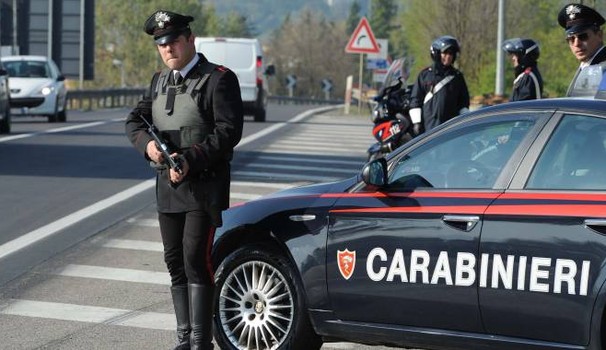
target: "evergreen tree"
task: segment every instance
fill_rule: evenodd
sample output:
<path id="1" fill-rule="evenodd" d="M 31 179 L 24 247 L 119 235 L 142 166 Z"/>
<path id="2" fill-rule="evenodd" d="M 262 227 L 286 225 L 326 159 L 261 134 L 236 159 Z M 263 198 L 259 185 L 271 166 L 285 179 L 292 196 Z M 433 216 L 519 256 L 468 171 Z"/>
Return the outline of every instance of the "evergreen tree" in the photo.
<path id="1" fill-rule="evenodd" d="M 357 26 L 361 18 L 360 14 L 361 8 L 359 2 L 356 0 L 354 0 L 351 5 L 349 9 L 349 13 L 346 22 L 347 33 L 353 33 L 353 32 Z"/>
<path id="2" fill-rule="evenodd" d="M 398 7 L 395 0 L 371 0 L 371 6 L 372 12 L 369 20 L 373 33 L 376 38 L 389 38 L 391 31 L 396 28 L 393 25 L 393 20 L 398 16 Z"/>

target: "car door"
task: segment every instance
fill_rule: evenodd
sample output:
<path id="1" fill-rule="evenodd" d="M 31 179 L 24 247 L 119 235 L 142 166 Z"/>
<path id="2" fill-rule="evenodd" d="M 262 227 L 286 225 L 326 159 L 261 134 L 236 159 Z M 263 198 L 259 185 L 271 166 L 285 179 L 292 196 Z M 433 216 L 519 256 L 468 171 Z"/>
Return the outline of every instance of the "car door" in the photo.
<path id="1" fill-rule="evenodd" d="M 565 113 L 552 121 L 529 152 L 510 188 L 489 207 L 485 216 L 480 248 L 479 298 L 482 316 L 487 332 L 500 335 L 581 345 L 589 343 L 593 304 L 604 280 L 602 268 L 606 257 L 606 125 L 606 119 L 596 116 L 573 113 Z"/>
<path id="2" fill-rule="evenodd" d="M 537 127 L 538 115 L 520 115 L 516 114 L 477 118 L 454 123 L 402 152 L 389 161 L 389 185 L 377 191 L 361 186 L 338 200 L 330 213 L 327 253 L 327 278 L 331 304 L 338 317 L 343 320 L 458 330 L 476 332 L 482 330 L 477 299 L 478 248 L 483 214 L 490 203 L 501 193 L 508 178 L 527 146 L 528 133 Z"/>

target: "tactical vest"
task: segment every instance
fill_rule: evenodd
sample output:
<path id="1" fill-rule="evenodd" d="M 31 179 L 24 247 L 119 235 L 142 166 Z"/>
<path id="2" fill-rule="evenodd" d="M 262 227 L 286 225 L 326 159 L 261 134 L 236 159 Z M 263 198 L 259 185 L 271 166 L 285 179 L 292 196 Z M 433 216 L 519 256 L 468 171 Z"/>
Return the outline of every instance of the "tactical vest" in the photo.
<path id="1" fill-rule="evenodd" d="M 162 138 L 166 141 L 171 150 L 184 150 L 197 143 L 201 143 L 208 135 L 213 133 L 214 127 L 214 118 L 207 118 L 203 115 L 198 103 L 203 86 L 210 76 L 210 72 L 201 75 L 196 73 L 190 79 L 183 79 L 182 83 L 177 85 L 171 77 L 173 70 L 163 69 L 156 77 L 155 89 L 152 95 L 152 107 L 153 123 L 159 130 Z"/>

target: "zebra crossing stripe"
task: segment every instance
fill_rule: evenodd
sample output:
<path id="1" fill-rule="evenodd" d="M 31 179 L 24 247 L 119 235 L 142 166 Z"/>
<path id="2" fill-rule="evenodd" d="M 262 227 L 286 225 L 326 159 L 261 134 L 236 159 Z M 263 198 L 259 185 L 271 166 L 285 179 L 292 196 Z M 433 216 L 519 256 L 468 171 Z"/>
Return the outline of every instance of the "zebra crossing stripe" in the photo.
<path id="1" fill-rule="evenodd" d="M 95 323 L 101 323 L 110 325 L 125 326 L 150 329 L 165 330 L 174 330 L 176 326 L 176 320 L 173 314 L 150 312 L 143 312 L 103 307 L 50 302 L 15 299 L 9 299 L 7 305 L 0 308 L 0 314 L 8 315 L 51 319 L 80 322 Z"/>
<path id="2" fill-rule="evenodd" d="M 364 161 L 352 161 L 333 159 L 335 160 L 329 159 L 319 159 L 311 157 L 296 157 L 288 156 L 270 155 L 272 156 L 266 155 L 255 156 L 258 159 L 266 160 L 285 161 L 295 161 L 298 163 L 305 162 L 309 162 L 325 164 L 332 164 L 347 165 L 361 167 L 364 163 Z M 234 184 L 234 181 L 231 182 Z"/>
<path id="3" fill-rule="evenodd" d="M 98 266 L 85 265 L 69 264 L 63 268 L 56 270 L 54 274 L 62 276 L 110 280 L 128 282 L 165 285 L 170 285 L 170 275 L 166 272 L 160 272 L 140 270 L 120 268 L 114 268 Z"/>
<path id="4" fill-rule="evenodd" d="M 289 165 L 270 164 L 254 163 L 250 163 L 246 168 L 268 168 L 272 169 L 295 170 L 305 170 L 325 172 L 327 171 L 327 167 L 315 167 L 309 166 Z M 352 175 L 358 170 L 337 169 L 333 169 L 328 170 L 332 173 L 340 173 L 345 174 Z"/>
<path id="5" fill-rule="evenodd" d="M 148 251 L 163 252 L 163 245 L 161 242 L 157 242 L 138 240 L 116 239 L 111 239 L 104 243 L 103 247 L 110 248 Z"/>

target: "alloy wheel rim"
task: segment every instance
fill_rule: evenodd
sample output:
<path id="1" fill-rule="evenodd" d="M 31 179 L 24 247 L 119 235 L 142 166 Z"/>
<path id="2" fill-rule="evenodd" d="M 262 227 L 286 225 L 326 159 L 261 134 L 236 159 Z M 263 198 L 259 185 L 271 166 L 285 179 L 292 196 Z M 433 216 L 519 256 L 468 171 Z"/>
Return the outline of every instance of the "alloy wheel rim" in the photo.
<path id="1" fill-rule="evenodd" d="M 219 299 L 219 314 L 222 328 L 230 343 L 238 349 L 257 350 L 266 350 L 277 349 L 284 341 L 289 333 L 292 326 L 294 314 L 294 297 L 291 289 L 282 273 L 271 265 L 262 261 L 251 261 L 239 266 L 228 275 L 221 289 Z"/>

